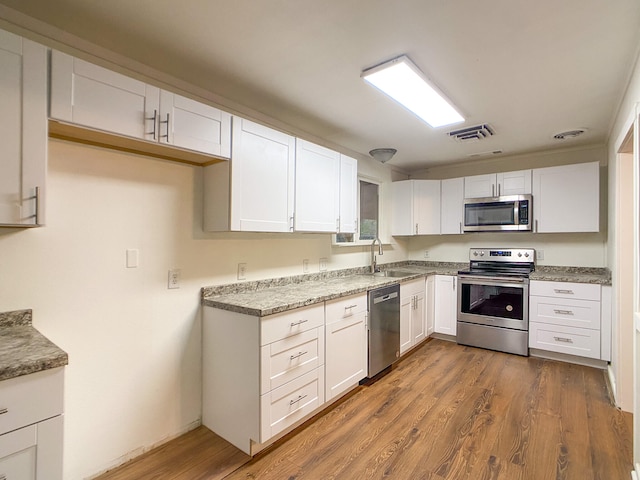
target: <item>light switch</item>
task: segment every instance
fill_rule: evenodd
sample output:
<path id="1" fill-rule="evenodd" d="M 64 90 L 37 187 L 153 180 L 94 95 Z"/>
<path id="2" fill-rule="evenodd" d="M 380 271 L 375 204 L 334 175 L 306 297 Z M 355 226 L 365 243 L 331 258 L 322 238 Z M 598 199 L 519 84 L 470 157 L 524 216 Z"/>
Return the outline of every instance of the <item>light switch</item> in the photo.
<path id="1" fill-rule="evenodd" d="M 129 268 L 136 268 L 138 267 L 138 263 L 139 253 L 138 249 L 127 249 L 126 252 L 126 267 Z"/>

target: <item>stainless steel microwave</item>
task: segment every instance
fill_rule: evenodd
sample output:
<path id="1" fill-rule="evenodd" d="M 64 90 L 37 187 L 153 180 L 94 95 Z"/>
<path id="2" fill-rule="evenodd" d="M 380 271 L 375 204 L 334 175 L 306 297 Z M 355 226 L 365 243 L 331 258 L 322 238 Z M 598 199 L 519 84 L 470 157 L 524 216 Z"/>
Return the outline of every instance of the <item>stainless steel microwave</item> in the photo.
<path id="1" fill-rule="evenodd" d="M 511 195 L 509 196 L 464 199 L 464 232 L 488 231 L 532 231 L 532 195 Z"/>

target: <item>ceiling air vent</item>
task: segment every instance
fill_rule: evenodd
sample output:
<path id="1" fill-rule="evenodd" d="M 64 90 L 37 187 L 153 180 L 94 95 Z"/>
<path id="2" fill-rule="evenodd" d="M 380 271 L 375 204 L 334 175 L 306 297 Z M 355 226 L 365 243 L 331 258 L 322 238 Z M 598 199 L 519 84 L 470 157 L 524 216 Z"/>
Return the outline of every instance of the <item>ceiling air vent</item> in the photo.
<path id="1" fill-rule="evenodd" d="M 567 139 L 574 138 L 581 135 L 586 132 L 584 131 L 587 129 L 573 129 L 575 130 L 570 130 L 558 133 L 553 136 L 554 139 L 559 140 L 563 140 Z"/>
<path id="2" fill-rule="evenodd" d="M 446 133 L 451 137 L 459 141 L 464 142 L 476 141 L 484 139 L 493 136 L 494 132 L 492 128 L 487 124 L 483 124 L 475 126 L 469 127 L 461 129 L 454 130 Z"/>

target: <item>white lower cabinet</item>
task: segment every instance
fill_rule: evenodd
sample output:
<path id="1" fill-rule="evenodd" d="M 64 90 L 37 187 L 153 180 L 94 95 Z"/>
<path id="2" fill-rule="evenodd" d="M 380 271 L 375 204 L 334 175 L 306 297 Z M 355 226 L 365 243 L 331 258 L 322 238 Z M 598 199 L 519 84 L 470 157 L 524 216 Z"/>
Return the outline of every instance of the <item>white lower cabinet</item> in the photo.
<path id="1" fill-rule="evenodd" d="M 324 403 L 324 367 L 321 366 L 261 396 L 261 439 L 263 443 L 313 412 Z"/>
<path id="2" fill-rule="evenodd" d="M 367 374 L 367 293 L 342 298 L 326 302 L 325 308 L 326 324 L 325 328 L 326 338 L 326 353 L 325 358 L 326 380 L 326 388 L 325 397 L 327 401 L 337 397 L 358 384 Z"/>
<path id="3" fill-rule="evenodd" d="M 457 323 L 457 277 L 449 275 L 435 275 L 434 280 L 434 331 L 437 333 L 455 336 Z"/>
<path id="4" fill-rule="evenodd" d="M 62 480 L 63 442 L 63 394 L 64 372 L 62 367 L 18 377 L 0 382 L 0 426 L 0 479 L 39 480 Z"/>
<path id="5" fill-rule="evenodd" d="M 274 437 L 318 409 L 324 402 L 324 303 L 313 305 L 262 317 L 207 307 L 203 308 L 203 424 L 247 454 L 255 454 Z"/>
<path id="6" fill-rule="evenodd" d="M 610 325 L 601 307 L 609 302 L 604 302 L 601 285 L 540 281 L 530 281 L 530 310 L 529 347 L 542 350 L 596 359 L 608 360 L 610 353 Z"/>
<path id="7" fill-rule="evenodd" d="M 400 316 L 400 354 L 403 354 L 426 338 L 426 320 L 425 297 L 426 291 L 424 278 L 422 278 L 400 284 L 401 307 Z"/>

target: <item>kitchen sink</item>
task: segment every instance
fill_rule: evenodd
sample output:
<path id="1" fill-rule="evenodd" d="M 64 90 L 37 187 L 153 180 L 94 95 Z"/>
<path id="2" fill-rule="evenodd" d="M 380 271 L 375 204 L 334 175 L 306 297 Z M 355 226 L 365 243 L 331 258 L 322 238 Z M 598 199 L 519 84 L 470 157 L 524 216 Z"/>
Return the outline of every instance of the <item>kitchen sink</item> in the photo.
<path id="1" fill-rule="evenodd" d="M 371 275 L 380 277 L 401 278 L 413 275 L 416 273 L 404 270 L 399 270 L 389 269 L 391 270 L 386 270 L 374 273 L 369 275 Z"/>

